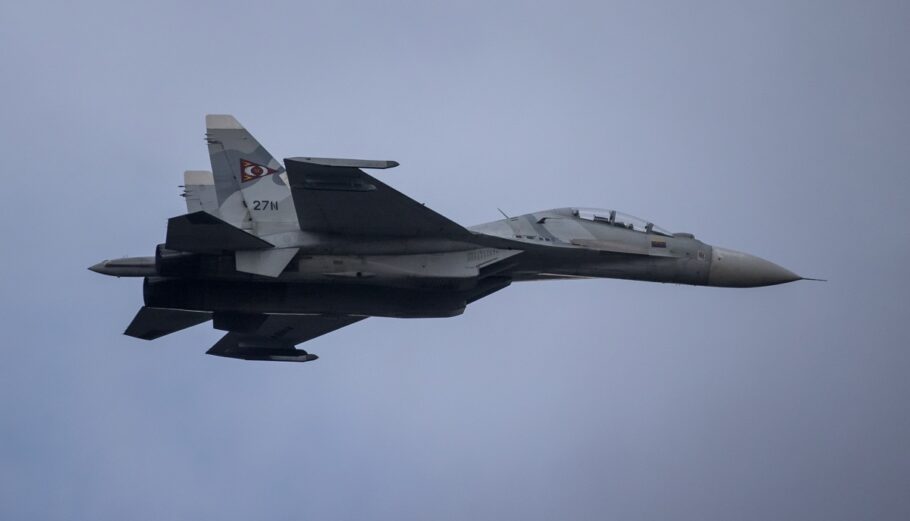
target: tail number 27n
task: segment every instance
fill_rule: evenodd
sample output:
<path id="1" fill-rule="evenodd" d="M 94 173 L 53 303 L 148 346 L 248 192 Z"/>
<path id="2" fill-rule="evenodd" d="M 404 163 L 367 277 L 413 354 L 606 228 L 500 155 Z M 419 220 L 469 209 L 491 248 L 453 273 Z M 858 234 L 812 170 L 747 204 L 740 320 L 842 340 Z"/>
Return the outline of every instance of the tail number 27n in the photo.
<path id="1" fill-rule="evenodd" d="M 251 200 L 252 210 L 257 211 L 261 211 L 278 210 L 278 201 L 266 200 Z"/>

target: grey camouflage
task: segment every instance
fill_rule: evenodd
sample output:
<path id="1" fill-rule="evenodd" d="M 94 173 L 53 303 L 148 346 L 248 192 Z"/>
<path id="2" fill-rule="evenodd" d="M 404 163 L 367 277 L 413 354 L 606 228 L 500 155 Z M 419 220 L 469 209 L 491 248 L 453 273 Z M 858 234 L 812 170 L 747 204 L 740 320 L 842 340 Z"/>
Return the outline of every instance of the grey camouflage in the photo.
<path id="1" fill-rule="evenodd" d="M 706 244 L 689 233 L 671 233 L 650 222 L 611 210 L 560 207 L 466 228 L 427 208 L 363 171 L 396 167 L 397 162 L 303 157 L 277 160 L 230 115 L 207 115 L 207 139 L 212 171 L 185 171 L 184 192 L 188 214 L 169 219 L 166 242 L 157 246 L 155 256 L 102 261 L 89 269 L 117 277 L 143 277 L 144 305 L 126 331 L 127 335 L 150 340 L 209 320 L 226 335 L 207 353 L 246 360 L 311 361 L 317 357 L 294 346 L 372 316 L 404 318 L 450 317 L 463 313 L 468 304 L 520 281 L 585 278 L 614 278 L 704 286 L 753 287 L 778 284 L 804 279 L 792 272 L 755 256 Z"/>

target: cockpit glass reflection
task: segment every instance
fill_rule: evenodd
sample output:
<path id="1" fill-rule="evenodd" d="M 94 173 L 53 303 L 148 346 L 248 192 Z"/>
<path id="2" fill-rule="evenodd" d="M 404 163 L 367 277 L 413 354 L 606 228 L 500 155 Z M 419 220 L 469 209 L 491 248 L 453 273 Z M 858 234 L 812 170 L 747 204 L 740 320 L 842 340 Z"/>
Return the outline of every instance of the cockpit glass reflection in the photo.
<path id="1" fill-rule="evenodd" d="M 573 210 L 574 215 L 582 219 L 603 224 L 646 233 L 671 237 L 673 234 L 649 221 L 627 214 L 613 210 L 604 209 L 578 208 Z"/>

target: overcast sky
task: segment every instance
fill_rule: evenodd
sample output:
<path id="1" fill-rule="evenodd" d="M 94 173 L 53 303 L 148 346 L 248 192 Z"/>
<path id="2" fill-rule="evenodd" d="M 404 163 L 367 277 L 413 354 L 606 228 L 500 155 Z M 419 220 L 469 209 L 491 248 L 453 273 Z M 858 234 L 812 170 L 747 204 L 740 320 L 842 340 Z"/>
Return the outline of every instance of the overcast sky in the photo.
<path id="1" fill-rule="evenodd" d="M 0 3 L 0 153 L 4 165 L 0 305 L 4 335 L 0 368 L 0 518 L 13 520 L 338 519 L 907 520 L 910 516 L 910 344 L 907 339 L 910 190 L 910 9 L 906 2 L 319 2 L 6 2 Z M 100 277 L 85 268 L 105 258 L 149 254 L 164 237 L 166 219 L 186 211 L 178 190 L 183 169 L 209 169 L 203 138 L 205 113 L 234 113 L 277 158 L 304 155 L 398 160 L 402 166 L 379 174 L 384 181 L 466 226 L 498 219 L 497 207 L 514 214 L 561 206 L 613 207 L 714 244 L 755 253 L 799 273 L 831 281 L 737 290 L 602 280 L 518 284 L 474 304 L 458 318 L 426 320 L 370 319 L 306 345 L 322 358 L 310 364 L 255 363 L 203 355 L 219 336 L 207 324 L 148 343 L 120 334 L 142 303 L 141 280 Z"/>

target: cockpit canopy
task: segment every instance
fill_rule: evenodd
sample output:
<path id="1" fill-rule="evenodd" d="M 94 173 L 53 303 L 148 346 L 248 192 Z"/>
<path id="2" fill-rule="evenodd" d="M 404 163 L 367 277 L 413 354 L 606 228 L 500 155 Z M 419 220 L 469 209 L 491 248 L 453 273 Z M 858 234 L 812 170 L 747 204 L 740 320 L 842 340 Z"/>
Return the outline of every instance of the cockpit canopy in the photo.
<path id="1" fill-rule="evenodd" d="M 636 231 L 671 237 L 672 233 L 643 219 L 613 210 L 603 209 L 581 208 L 573 208 L 573 214 L 578 218 L 590 221 L 623 228 Z"/>

